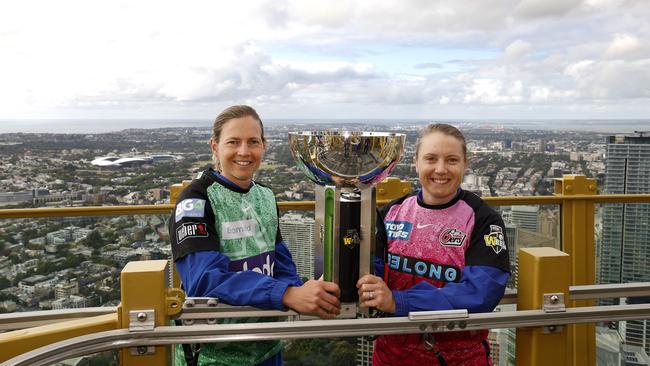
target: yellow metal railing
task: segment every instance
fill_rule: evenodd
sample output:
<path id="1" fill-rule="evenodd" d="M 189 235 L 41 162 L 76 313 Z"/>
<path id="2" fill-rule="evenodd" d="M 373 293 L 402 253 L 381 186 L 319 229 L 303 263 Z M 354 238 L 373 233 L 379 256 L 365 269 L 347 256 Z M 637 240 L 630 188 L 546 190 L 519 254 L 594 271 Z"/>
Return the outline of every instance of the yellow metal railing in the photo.
<path id="1" fill-rule="evenodd" d="M 630 195 L 597 195 L 595 180 L 581 176 L 570 175 L 556 180 L 554 196 L 497 197 L 484 197 L 485 202 L 493 206 L 516 205 L 560 205 L 562 226 L 561 233 L 562 251 L 568 254 L 570 278 L 568 286 L 595 284 L 594 221 L 595 204 L 610 203 L 650 203 L 650 194 Z M 158 214 L 168 215 L 174 207 L 173 203 L 159 205 L 81 207 L 59 208 L 0 209 L 0 219 L 48 217 L 101 216 Z M 566 365 L 580 365 L 595 364 L 595 334 L 593 324 L 570 325 L 565 335 L 567 360 Z M 410 191 L 410 186 L 394 179 L 386 184 L 382 183 L 378 187 L 378 204 L 382 205 L 394 198 Z M 279 210 L 284 211 L 313 211 L 315 206 L 315 201 L 278 202 Z M 528 360 L 538 360 L 530 364 L 541 365 L 552 358 L 545 357 L 542 347 L 521 347 L 536 353 L 529 356 Z M 580 307 L 592 305 L 594 300 L 574 300 L 567 303 L 568 307 Z M 171 201 L 174 203 L 183 185 L 172 188 Z M 528 338 L 530 342 L 542 341 L 546 338 L 535 335 Z M 102 319 L 104 327 L 114 327 L 113 320 Z"/>
<path id="2" fill-rule="evenodd" d="M 160 204 L 158 205 L 137 205 L 72 207 L 48 208 L 0 209 L 0 219 L 34 218 L 43 217 L 105 216 L 160 214 L 168 215 L 175 206 L 171 204 Z M 554 204 L 561 205 L 568 202 L 579 201 L 588 201 L 595 204 L 610 203 L 650 203 L 650 194 L 621 195 L 623 194 L 570 196 L 561 194 L 552 196 L 492 197 L 484 197 L 483 200 L 491 206 L 528 205 L 549 205 Z M 281 211 L 313 211 L 315 207 L 315 201 L 279 201 L 278 206 Z M 377 200 L 377 204 L 381 206 L 391 201 L 390 200 Z"/>

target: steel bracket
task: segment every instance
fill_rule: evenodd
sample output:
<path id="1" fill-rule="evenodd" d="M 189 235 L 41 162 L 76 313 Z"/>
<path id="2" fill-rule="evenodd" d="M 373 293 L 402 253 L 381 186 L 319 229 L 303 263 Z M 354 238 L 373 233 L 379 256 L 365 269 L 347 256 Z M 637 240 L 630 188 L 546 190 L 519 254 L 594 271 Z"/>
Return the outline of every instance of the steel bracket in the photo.
<path id="1" fill-rule="evenodd" d="M 566 312 L 565 302 L 564 301 L 564 293 L 549 293 L 544 295 L 543 311 L 547 313 Z"/>
<path id="2" fill-rule="evenodd" d="M 197 308 L 208 309 L 212 308 L 216 308 L 220 301 L 216 298 L 208 297 L 193 297 L 191 298 L 186 298 L 183 304 L 183 309 Z M 182 321 L 183 325 L 206 324 L 217 324 L 217 318 L 208 318 L 206 319 L 185 319 Z"/>
<path id="3" fill-rule="evenodd" d="M 155 310 L 151 309 L 147 310 L 133 310 L 129 312 L 129 332 L 136 332 L 152 330 L 155 328 Z"/>

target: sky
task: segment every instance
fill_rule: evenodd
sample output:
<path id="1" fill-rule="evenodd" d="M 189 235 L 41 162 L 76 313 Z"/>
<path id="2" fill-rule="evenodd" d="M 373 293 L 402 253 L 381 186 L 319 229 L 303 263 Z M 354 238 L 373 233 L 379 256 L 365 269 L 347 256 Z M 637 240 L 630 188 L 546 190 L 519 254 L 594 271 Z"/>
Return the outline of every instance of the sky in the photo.
<path id="1" fill-rule="evenodd" d="M 0 119 L 132 119 L 213 119 L 226 105 L 251 104 L 263 118 L 321 118 L 487 119 L 650 119 L 650 0 L 375 0 L 163 1 L 23 0 L 0 2 Z"/>

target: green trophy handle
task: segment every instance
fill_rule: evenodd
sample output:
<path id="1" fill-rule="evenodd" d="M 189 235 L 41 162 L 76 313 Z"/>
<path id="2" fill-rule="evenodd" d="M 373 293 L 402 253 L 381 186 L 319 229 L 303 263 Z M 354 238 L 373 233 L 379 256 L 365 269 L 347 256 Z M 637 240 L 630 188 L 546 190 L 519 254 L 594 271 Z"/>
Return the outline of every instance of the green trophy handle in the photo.
<path id="1" fill-rule="evenodd" d="M 325 281 L 332 281 L 333 263 L 333 242 L 334 220 L 334 189 L 330 188 L 325 188 L 325 217 L 324 221 L 325 225 L 324 230 L 324 264 L 323 275 Z"/>

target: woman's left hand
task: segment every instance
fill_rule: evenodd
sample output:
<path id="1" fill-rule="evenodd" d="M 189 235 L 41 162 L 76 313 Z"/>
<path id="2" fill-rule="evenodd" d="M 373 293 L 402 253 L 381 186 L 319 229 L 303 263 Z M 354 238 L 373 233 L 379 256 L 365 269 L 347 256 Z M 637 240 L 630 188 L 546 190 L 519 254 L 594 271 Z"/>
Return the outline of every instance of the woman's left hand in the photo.
<path id="1" fill-rule="evenodd" d="M 365 275 L 357 281 L 357 285 L 359 297 L 359 303 L 361 307 L 374 307 L 381 311 L 388 313 L 395 313 L 395 303 L 392 292 L 381 278 L 373 275 Z"/>

